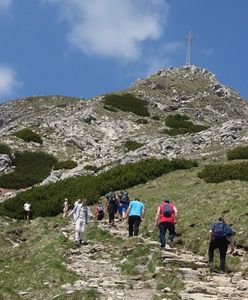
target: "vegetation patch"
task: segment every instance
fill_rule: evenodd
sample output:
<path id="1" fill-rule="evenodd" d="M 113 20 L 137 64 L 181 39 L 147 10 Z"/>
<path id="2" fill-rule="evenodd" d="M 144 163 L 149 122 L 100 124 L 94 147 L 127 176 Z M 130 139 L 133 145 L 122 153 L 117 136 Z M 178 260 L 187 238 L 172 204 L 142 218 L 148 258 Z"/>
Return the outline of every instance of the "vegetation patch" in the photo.
<path id="1" fill-rule="evenodd" d="M 83 168 L 86 170 L 92 171 L 96 173 L 102 168 L 100 168 L 94 165 L 87 165 Z"/>
<path id="2" fill-rule="evenodd" d="M 8 145 L 4 144 L 0 144 L 0 154 L 6 154 L 10 156 L 11 154 L 11 149 Z"/>
<path id="3" fill-rule="evenodd" d="M 40 182 L 47 177 L 50 173 L 52 166 L 56 163 L 56 159 L 52 156 L 48 154 L 41 152 L 30 152 L 26 151 L 24 152 L 16 152 L 14 156 L 13 163 L 15 169 L 12 173 L 5 174 L 0 177 L 0 186 L 4 188 L 13 189 L 27 188 L 35 184 Z"/>
<path id="4" fill-rule="evenodd" d="M 222 182 L 228 180 L 239 180 L 248 181 L 248 162 L 244 162 L 242 163 L 222 164 L 212 165 L 208 165 L 204 166 L 203 170 L 198 173 L 199 178 L 205 179 L 204 180 L 208 183 L 217 183 Z"/>
<path id="5" fill-rule="evenodd" d="M 26 192 L 20 193 L 15 197 L 7 200 L 3 203 L 0 204 L 0 214 L 18 218 L 22 218 L 22 209 L 23 205 L 26 201 L 30 201 L 32 204 L 34 217 L 43 216 L 55 216 L 61 212 L 61 206 L 65 197 L 71 200 L 71 206 L 78 197 L 83 197 L 87 199 L 89 204 L 95 203 L 112 188 L 115 190 L 123 190 L 142 183 L 145 183 L 150 180 L 175 170 L 191 168 L 197 166 L 196 161 L 180 159 L 171 160 L 163 159 L 162 160 L 151 158 L 152 159 L 142 160 L 136 163 L 119 166 L 117 166 L 108 171 L 97 176 L 83 176 L 75 178 L 70 178 L 66 180 L 57 182 L 46 186 L 34 187 Z"/>
<path id="6" fill-rule="evenodd" d="M 127 152 L 132 151 L 134 151 L 139 148 L 143 146 L 144 144 L 134 141 L 129 140 L 131 141 L 126 141 L 124 144 L 125 149 L 126 147 Z"/>
<path id="7" fill-rule="evenodd" d="M 201 125 L 197 125 L 191 122 L 188 116 L 184 115 L 177 114 L 175 115 L 169 115 L 166 119 L 166 126 L 170 127 L 169 131 L 168 129 L 166 129 L 162 132 L 171 136 L 174 136 L 182 134 L 190 133 L 194 133 L 202 131 L 208 129 L 208 127 Z"/>
<path id="8" fill-rule="evenodd" d="M 148 120 L 143 118 L 140 118 L 136 120 L 135 123 L 139 125 L 140 124 L 147 124 L 150 122 Z"/>
<path id="9" fill-rule="evenodd" d="M 58 294 L 66 292 L 60 286 L 67 283 L 73 284 L 78 279 L 77 275 L 67 269 L 66 264 L 66 255 L 69 249 L 73 247 L 73 243 L 67 240 L 61 232 L 61 228 L 65 226 L 66 221 L 60 217 L 56 218 L 39 218 L 31 223 L 27 223 L 22 221 L 12 223 L 9 219 L 4 220 L 0 220 L 1 227 L 0 238 L 0 268 L 3 272 L 0 272 L 0 299 L 21 299 L 18 293 L 20 291 L 29 291 L 25 297 L 38 300 L 51 299 Z M 18 238 L 18 240 L 14 239 L 10 232 L 19 232 L 22 234 Z M 18 244 L 18 247 L 13 247 L 12 243 Z M 59 299 L 70 299 L 68 298 L 61 298 Z"/>
<path id="10" fill-rule="evenodd" d="M 54 168 L 55 170 L 62 169 L 72 169 L 76 167 L 77 167 L 77 163 L 75 161 L 69 160 L 65 160 L 67 161 L 60 161 L 56 163 L 55 162 Z"/>
<path id="11" fill-rule="evenodd" d="M 32 130 L 28 128 L 24 128 L 24 129 L 18 131 L 13 134 L 17 137 L 18 137 L 23 140 L 27 142 L 35 142 L 40 144 L 44 143 L 43 142 L 40 136 L 36 133 L 32 131 Z"/>
<path id="12" fill-rule="evenodd" d="M 123 111 L 133 112 L 135 114 L 142 116 L 149 116 L 148 107 L 148 102 L 142 99 L 138 98 L 131 94 L 127 94 L 119 95 L 111 94 L 113 95 L 106 95 L 104 98 L 104 103 L 105 105 L 114 107 Z"/>
<path id="13" fill-rule="evenodd" d="M 227 158 L 228 160 L 243 159 L 248 159 L 248 146 L 243 146 L 245 147 L 238 147 L 234 149 L 228 151 L 227 154 Z"/>

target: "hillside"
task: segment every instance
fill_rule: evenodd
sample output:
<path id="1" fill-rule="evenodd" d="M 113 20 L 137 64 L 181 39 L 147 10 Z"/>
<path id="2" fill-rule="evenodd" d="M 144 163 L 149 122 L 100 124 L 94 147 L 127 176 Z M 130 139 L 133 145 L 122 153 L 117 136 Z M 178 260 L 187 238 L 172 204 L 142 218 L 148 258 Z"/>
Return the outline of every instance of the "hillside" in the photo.
<path id="1" fill-rule="evenodd" d="M 43 151 L 53 155 L 60 160 L 70 159 L 76 162 L 78 166 L 70 171 L 57 172 L 50 181 L 57 180 L 88 173 L 84 168 L 87 164 L 105 169 L 114 164 L 133 162 L 145 157 L 172 158 L 178 157 L 203 159 L 221 159 L 223 155 L 223 150 L 247 143 L 248 125 L 247 121 L 248 103 L 234 91 L 218 82 L 214 75 L 205 69 L 194 66 L 164 69 L 144 79 L 138 80 L 127 89 L 107 96 L 122 96 L 117 100 L 109 101 L 104 94 L 87 100 L 60 96 L 30 97 L 0 105 L 0 126 L 1 142 L 10 146 L 13 151 L 20 150 Z M 183 129 L 182 134 L 176 135 L 168 135 L 169 128 L 166 119 L 177 114 L 187 117 L 194 126 L 190 131 Z M 39 135 L 43 142 L 25 142 L 14 134 L 24 128 L 28 128 Z M 132 95 L 144 103 L 132 101 L 128 103 L 125 95 Z M 139 145 L 130 151 L 127 143 L 135 143 Z M 140 107 L 147 111 L 141 113 Z M 5 162 L 7 167 L 11 163 Z"/>

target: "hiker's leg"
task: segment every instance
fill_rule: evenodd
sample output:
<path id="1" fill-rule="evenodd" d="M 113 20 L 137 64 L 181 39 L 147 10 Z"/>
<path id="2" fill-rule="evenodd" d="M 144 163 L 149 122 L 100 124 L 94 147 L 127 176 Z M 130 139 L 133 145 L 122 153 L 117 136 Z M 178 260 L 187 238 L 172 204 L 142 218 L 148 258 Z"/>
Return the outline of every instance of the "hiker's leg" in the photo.
<path id="1" fill-rule="evenodd" d="M 214 240 L 209 243 L 208 255 L 209 259 L 209 263 L 212 264 L 214 259 L 214 251 L 216 247 L 215 242 Z"/>
<path id="2" fill-rule="evenodd" d="M 80 237 L 79 240 L 81 244 L 84 240 L 84 235 L 86 227 L 86 225 L 83 221 L 81 225 Z"/>
<path id="3" fill-rule="evenodd" d="M 81 225 L 81 219 L 77 219 L 76 221 L 75 228 L 75 242 L 79 242 L 80 240 Z"/>
<path id="4" fill-rule="evenodd" d="M 129 226 L 129 235 L 130 237 L 133 236 L 134 227 L 133 229 L 134 225 L 134 216 L 129 216 L 128 222 Z"/>
<path id="5" fill-rule="evenodd" d="M 228 243 L 227 241 L 223 241 L 219 246 L 220 256 L 220 269 L 221 271 L 225 271 L 225 267 L 226 255 L 228 247 Z"/>
<path id="6" fill-rule="evenodd" d="M 161 248 L 164 248 L 165 246 L 165 240 L 166 226 L 166 222 L 161 222 L 159 225 L 159 229 L 160 233 L 159 234 L 160 244 Z"/>
<path id="7" fill-rule="evenodd" d="M 175 227 L 174 223 L 169 223 L 168 222 L 167 227 L 169 231 L 169 240 L 172 241 L 173 241 L 175 234 Z"/>
<path id="8" fill-rule="evenodd" d="M 139 230 L 139 226 L 141 221 L 141 217 L 139 216 L 135 216 L 134 219 L 134 236 L 138 236 Z"/>

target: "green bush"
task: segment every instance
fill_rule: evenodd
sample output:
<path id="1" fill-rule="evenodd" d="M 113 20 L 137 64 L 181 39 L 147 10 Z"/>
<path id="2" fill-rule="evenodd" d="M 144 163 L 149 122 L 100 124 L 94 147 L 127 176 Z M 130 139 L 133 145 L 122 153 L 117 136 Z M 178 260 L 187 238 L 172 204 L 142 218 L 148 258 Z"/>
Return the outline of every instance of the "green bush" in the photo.
<path id="1" fill-rule="evenodd" d="M 170 129 L 168 130 L 166 129 L 162 132 L 171 136 L 175 136 L 180 134 L 193 133 L 199 132 L 204 130 L 208 129 L 208 127 L 201 125 L 196 125 L 189 121 L 189 117 L 185 115 L 175 114 L 177 115 L 169 115 L 166 119 L 166 126 L 170 127 Z"/>
<path id="2" fill-rule="evenodd" d="M 143 146 L 144 144 L 136 142 L 137 141 L 133 141 L 129 140 L 131 141 L 127 141 L 124 143 L 124 147 L 128 150 L 126 151 L 133 151 Z"/>
<path id="3" fill-rule="evenodd" d="M 151 119 L 159 121 L 157 120 L 160 120 L 160 116 L 159 115 L 155 115 L 151 117 Z"/>
<path id="4" fill-rule="evenodd" d="M 206 182 L 211 183 L 217 183 L 222 182 L 228 180 L 239 180 L 248 181 L 248 163 L 246 162 L 244 163 L 223 164 L 213 165 L 206 165 L 202 171 L 198 173 L 198 176 L 206 181 Z"/>
<path id="5" fill-rule="evenodd" d="M 117 166 L 110 170 L 97 176 L 83 176 L 74 178 L 70 178 L 64 181 L 60 181 L 46 186 L 35 187 L 25 192 L 19 194 L 15 197 L 7 200 L 3 203 L 0 204 L 0 213 L 11 217 L 22 218 L 22 206 L 27 200 L 31 202 L 33 209 L 33 213 L 34 217 L 43 216 L 54 216 L 61 212 L 61 205 L 65 197 L 69 198 L 72 206 L 76 198 L 81 197 L 87 198 L 89 204 L 93 204 L 97 202 L 100 196 L 105 195 L 111 187 L 114 190 L 123 190 L 142 183 L 145 183 L 150 180 L 177 169 L 186 169 L 194 167 L 198 164 L 194 161 L 182 160 L 174 160 L 170 161 L 165 159 L 161 160 L 150 158 L 152 159 L 142 160 L 136 163 L 121 166 Z"/>
<path id="6" fill-rule="evenodd" d="M 70 160 L 65 160 L 67 161 L 60 161 L 56 163 L 55 162 L 54 168 L 55 170 L 62 169 L 72 169 L 76 167 L 77 165 L 78 164 L 74 161 Z"/>
<path id="7" fill-rule="evenodd" d="M 228 160 L 243 159 L 248 159 L 248 146 L 243 146 L 245 147 L 238 147 L 234 149 L 228 151 L 227 154 L 227 158 Z"/>
<path id="8" fill-rule="evenodd" d="M 39 135 L 31 130 L 32 129 L 26 128 L 23 129 L 18 131 L 13 134 L 18 137 L 27 142 L 31 142 L 31 141 L 42 144 L 43 142 Z"/>
<path id="9" fill-rule="evenodd" d="M 26 188 L 40 182 L 47 177 L 50 173 L 52 166 L 56 163 L 56 159 L 52 156 L 45 153 L 39 152 L 31 152 L 25 151 L 27 152 L 19 152 L 15 153 L 15 157 L 13 163 L 15 166 L 15 170 L 9 174 L 5 174 L 0 177 L 0 185 L 4 188 L 15 189 Z"/>
<path id="10" fill-rule="evenodd" d="M 139 119 L 138 119 L 134 122 L 137 124 L 147 124 L 150 122 L 146 119 L 141 118 Z"/>
<path id="11" fill-rule="evenodd" d="M 106 95 L 104 98 L 104 103 L 105 105 L 114 107 L 119 109 L 123 111 L 133 112 L 134 113 L 141 116 L 149 116 L 148 107 L 148 102 L 139 98 L 135 97 L 134 95 L 128 94 L 125 94 L 121 95 Z"/>
<path id="12" fill-rule="evenodd" d="M 94 171 L 96 173 L 101 169 L 96 166 L 92 165 L 87 165 L 83 168 L 86 170 Z"/>
<path id="13" fill-rule="evenodd" d="M 103 108 L 109 111 L 113 112 L 117 112 L 118 111 L 115 107 L 106 105 L 105 104 Z"/>
<path id="14" fill-rule="evenodd" d="M 4 144 L 0 144 L 0 154 L 6 154 L 11 155 L 11 149 L 8 145 Z"/>

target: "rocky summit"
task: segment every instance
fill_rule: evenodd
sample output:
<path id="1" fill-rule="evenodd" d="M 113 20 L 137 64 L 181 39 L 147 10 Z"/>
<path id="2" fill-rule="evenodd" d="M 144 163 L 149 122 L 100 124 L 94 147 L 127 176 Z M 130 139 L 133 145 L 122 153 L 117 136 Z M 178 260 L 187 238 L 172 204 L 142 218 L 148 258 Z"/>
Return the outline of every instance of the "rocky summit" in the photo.
<path id="1" fill-rule="evenodd" d="M 248 140 L 248 122 L 246 117 L 248 113 L 248 104 L 239 94 L 228 87 L 221 84 L 212 73 L 205 69 L 192 65 L 183 67 L 163 69 L 146 78 L 136 80 L 130 87 L 125 90 L 110 94 L 119 96 L 129 94 L 146 101 L 148 113 L 142 116 L 127 109 L 122 109 L 106 104 L 105 95 L 98 96 L 88 99 L 59 96 L 41 96 L 29 97 L 8 102 L 0 105 L 0 126 L 1 142 L 10 146 L 13 151 L 17 150 L 44 151 L 55 156 L 59 160 L 74 160 L 78 166 L 68 171 L 54 171 L 44 183 L 52 182 L 74 176 L 78 176 L 90 172 L 83 168 L 88 164 L 105 170 L 116 164 L 125 164 L 149 157 L 166 158 L 190 158 L 220 160 L 224 150 L 245 144 Z M 166 121 L 166 117 L 177 114 L 186 116 L 197 126 L 203 126 L 205 130 L 171 136 L 167 134 L 168 127 Z M 27 127 L 32 130 L 42 138 L 43 143 L 27 142 L 15 136 L 14 133 Z M 0 172 L 7 171 L 11 164 L 9 156 L 5 154 L 0 156 Z M 126 146 L 127 141 L 139 143 L 139 147 L 130 150 Z"/>

